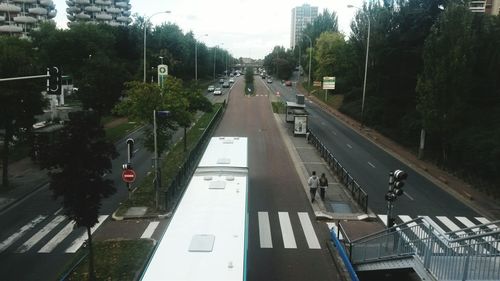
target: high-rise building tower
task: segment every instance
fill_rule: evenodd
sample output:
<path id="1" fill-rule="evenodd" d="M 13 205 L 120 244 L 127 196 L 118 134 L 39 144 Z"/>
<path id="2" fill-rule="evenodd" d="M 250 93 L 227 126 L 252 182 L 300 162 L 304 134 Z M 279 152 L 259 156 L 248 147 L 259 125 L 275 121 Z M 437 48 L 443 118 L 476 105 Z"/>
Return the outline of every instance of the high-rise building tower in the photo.
<path id="1" fill-rule="evenodd" d="M 313 22 L 318 15 L 318 7 L 313 7 L 308 4 L 303 4 L 302 6 L 296 7 L 292 9 L 291 26 L 291 41 L 290 45 L 292 49 L 298 44 L 302 36 L 303 31 L 308 24 Z"/>
<path id="2" fill-rule="evenodd" d="M 69 21 L 68 26 L 75 22 L 81 22 L 104 23 L 113 26 L 127 26 L 132 20 L 130 17 L 131 12 L 130 11 L 131 7 L 130 0 L 65 0 L 68 6 L 67 10 L 67 17 Z"/>
<path id="3" fill-rule="evenodd" d="M 29 32 L 39 27 L 40 23 L 46 21 L 53 19 L 56 15 L 57 11 L 52 0 L 0 0 L 0 35 L 4 35 L 8 34 L 26 37 Z"/>

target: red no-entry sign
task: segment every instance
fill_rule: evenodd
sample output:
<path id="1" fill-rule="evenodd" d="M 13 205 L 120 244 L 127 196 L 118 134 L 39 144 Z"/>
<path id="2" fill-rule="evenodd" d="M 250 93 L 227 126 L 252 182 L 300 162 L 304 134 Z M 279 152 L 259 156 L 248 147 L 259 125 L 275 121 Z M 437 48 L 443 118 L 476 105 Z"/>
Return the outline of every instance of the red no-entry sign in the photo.
<path id="1" fill-rule="evenodd" d="M 124 182 L 131 183 L 135 181 L 135 179 L 136 175 L 134 170 L 130 169 L 124 169 L 122 173 L 122 179 Z"/>

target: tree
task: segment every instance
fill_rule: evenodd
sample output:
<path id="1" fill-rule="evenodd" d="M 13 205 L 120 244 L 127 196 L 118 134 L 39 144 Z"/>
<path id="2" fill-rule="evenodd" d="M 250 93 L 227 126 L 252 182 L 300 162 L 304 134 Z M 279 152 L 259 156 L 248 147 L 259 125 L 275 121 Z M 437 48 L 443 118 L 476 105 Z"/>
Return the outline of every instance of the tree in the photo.
<path id="1" fill-rule="evenodd" d="M 452 135 L 460 129 L 464 120 L 467 101 L 471 91 L 472 68 L 469 66 L 473 64 L 475 55 L 473 49 L 476 40 L 472 27 L 473 16 L 466 6 L 460 5 L 449 5 L 433 29 L 426 41 L 424 52 L 424 71 L 419 78 L 417 87 L 418 97 L 418 109 L 422 116 L 424 129 L 431 134 L 435 134 L 440 143 L 442 153 L 441 158 L 446 163 Z"/>
<path id="2" fill-rule="evenodd" d="M 327 76 L 336 76 L 343 73 L 338 70 L 342 70 L 341 64 L 343 57 L 343 49 L 345 46 L 345 42 L 343 36 L 339 33 L 327 32 L 323 32 L 320 36 L 317 41 L 314 54 L 315 58 L 317 62 L 317 67 L 315 71 L 315 77 L 319 78 Z"/>
<path id="3" fill-rule="evenodd" d="M 63 128 L 59 139 L 53 146 L 51 156 L 47 161 L 50 172 L 50 188 L 55 199 L 62 197 L 62 203 L 65 215 L 79 227 L 85 227 L 88 235 L 89 249 L 89 270 L 91 281 L 94 274 L 91 228 L 98 222 L 98 216 L 102 199 L 111 196 L 116 190 L 111 180 L 103 178 L 103 174 L 110 173 L 112 168 L 111 159 L 116 158 L 118 154 L 113 144 L 105 140 L 105 133 L 95 112 L 77 112 L 70 114 L 68 124 Z"/>
<path id="4" fill-rule="evenodd" d="M 43 113 L 42 108 L 45 103 L 40 92 L 45 88 L 45 79 L 40 80 L 24 80 L 12 82 L 0 82 L 0 131 L 3 131 L 3 148 L 1 152 L 2 162 L 2 185 L 5 189 L 9 186 L 8 173 L 10 149 L 14 142 L 14 137 L 22 140 L 24 135 L 32 132 L 32 126 L 35 122 L 35 115 Z M 46 70 L 37 67 L 33 46 L 30 42 L 13 37 L 4 36 L 0 36 L 0 65 L 5 66 L 0 68 L 0 77 L 4 78 L 45 74 Z"/>

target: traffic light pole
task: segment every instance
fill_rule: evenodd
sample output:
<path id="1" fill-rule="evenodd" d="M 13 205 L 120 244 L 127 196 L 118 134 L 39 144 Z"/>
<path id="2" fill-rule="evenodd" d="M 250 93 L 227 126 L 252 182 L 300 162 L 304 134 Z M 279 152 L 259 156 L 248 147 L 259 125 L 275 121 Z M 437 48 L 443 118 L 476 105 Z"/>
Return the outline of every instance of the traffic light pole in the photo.
<path id="1" fill-rule="evenodd" d="M 392 197 L 391 195 L 392 195 L 394 190 L 393 186 L 394 182 L 394 173 L 391 171 L 389 174 L 389 183 L 388 192 L 386 196 L 387 204 L 387 227 L 390 228 L 393 226 L 394 222 L 393 218 L 392 220 L 393 206 L 393 201 L 394 201 L 396 197 Z"/>

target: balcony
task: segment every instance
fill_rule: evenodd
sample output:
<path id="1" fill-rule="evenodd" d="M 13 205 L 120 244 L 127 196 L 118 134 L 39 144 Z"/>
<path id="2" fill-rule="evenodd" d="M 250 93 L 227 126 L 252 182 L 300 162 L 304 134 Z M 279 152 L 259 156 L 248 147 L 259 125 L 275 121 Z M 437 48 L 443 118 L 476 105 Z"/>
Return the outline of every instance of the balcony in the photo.
<path id="1" fill-rule="evenodd" d="M 98 13 L 100 14 L 96 14 L 95 17 L 96 19 L 101 20 L 110 20 L 112 19 L 112 15 L 105 13 Z"/>
<path id="2" fill-rule="evenodd" d="M 37 2 L 37 0 L 14 0 L 11 2 L 23 3 L 28 4 L 32 4 Z"/>
<path id="3" fill-rule="evenodd" d="M 36 8 L 32 8 L 28 9 L 28 11 L 30 14 L 41 15 L 47 15 L 48 11 L 47 9 L 40 7 L 34 7 Z"/>
<path id="4" fill-rule="evenodd" d="M 90 12 L 100 12 L 101 10 L 101 8 L 93 5 L 92 6 L 88 6 L 84 8 L 85 11 Z"/>
<path id="5" fill-rule="evenodd" d="M 48 7 L 48 6 L 53 7 L 54 7 L 54 4 L 52 0 L 40 0 L 40 5 Z"/>
<path id="6" fill-rule="evenodd" d="M 33 23 L 37 22 L 37 19 L 33 17 L 27 16 L 18 16 L 13 18 L 14 22 L 19 23 L 25 23 L 23 24 L 29 23 Z"/>
<path id="7" fill-rule="evenodd" d="M 70 21 L 74 21 L 75 20 L 75 16 L 70 14 L 67 14 L 67 19 Z"/>
<path id="8" fill-rule="evenodd" d="M 95 3 L 96 5 L 109 6 L 112 4 L 111 1 L 107 0 L 96 0 Z"/>
<path id="9" fill-rule="evenodd" d="M 72 7 L 68 7 L 66 10 L 67 13 L 71 14 L 81 12 L 81 9 L 77 7 L 73 6 Z"/>
<path id="10" fill-rule="evenodd" d="M 115 5 L 116 7 L 125 8 L 129 5 L 128 4 L 127 2 L 116 2 Z"/>
<path id="11" fill-rule="evenodd" d="M 21 7 L 19 7 L 13 4 L 4 3 L 0 3 L 0 11 L 3 12 L 19 12 L 21 11 Z"/>
<path id="12" fill-rule="evenodd" d="M 119 22 L 125 22 L 127 23 L 132 20 L 128 17 L 122 16 L 120 16 L 115 19 Z"/>
<path id="13" fill-rule="evenodd" d="M 82 20 L 86 20 L 91 18 L 90 15 L 88 15 L 82 12 L 83 13 L 80 13 L 75 16 L 76 18 L 77 19 Z"/>
<path id="14" fill-rule="evenodd" d="M 74 0 L 74 3 L 77 4 L 81 4 L 85 5 L 86 4 L 90 4 L 90 0 Z"/>
<path id="15" fill-rule="evenodd" d="M 0 26 L 0 34 L 1 32 L 6 33 L 21 33 L 23 30 L 23 28 L 15 25 L 2 25 L 4 26 Z"/>
<path id="16" fill-rule="evenodd" d="M 117 14 L 121 13 L 121 9 L 113 7 L 109 8 L 106 10 L 108 13 Z"/>
<path id="17" fill-rule="evenodd" d="M 51 10 L 50 12 L 49 10 L 48 17 L 49 18 L 51 18 L 49 19 L 54 18 L 57 14 L 57 10 Z"/>

